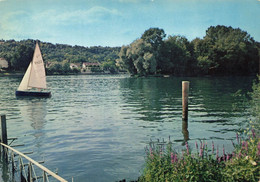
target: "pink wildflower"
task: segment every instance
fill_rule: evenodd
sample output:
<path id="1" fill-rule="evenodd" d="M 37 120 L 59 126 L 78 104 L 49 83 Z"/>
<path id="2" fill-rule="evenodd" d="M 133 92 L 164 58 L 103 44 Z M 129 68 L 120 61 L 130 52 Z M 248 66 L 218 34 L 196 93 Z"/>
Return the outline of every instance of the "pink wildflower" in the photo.
<path id="1" fill-rule="evenodd" d="M 219 150 L 217 145 L 216 157 L 216 161 L 219 157 L 218 154 L 219 156 Z"/>
<path id="2" fill-rule="evenodd" d="M 218 161 L 219 162 L 221 162 L 221 158 L 219 156 Z"/>
<path id="3" fill-rule="evenodd" d="M 203 148 L 200 148 L 200 152 L 199 156 L 202 157 L 203 157 Z"/>
<path id="4" fill-rule="evenodd" d="M 258 144 L 258 156 L 260 156 L 260 141 Z"/>
<path id="5" fill-rule="evenodd" d="M 174 156 L 174 162 L 177 163 L 178 162 L 178 158 L 176 153 Z"/>
<path id="6" fill-rule="evenodd" d="M 186 144 L 187 155 L 189 155 L 189 149 L 187 141 Z"/>
<path id="7" fill-rule="evenodd" d="M 248 142 L 246 142 L 245 145 L 246 152 L 248 152 Z"/>
<path id="8" fill-rule="evenodd" d="M 225 155 L 225 149 L 223 144 L 223 155 Z"/>
<path id="9" fill-rule="evenodd" d="M 175 154 L 171 153 L 171 162 L 173 165 L 174 161 L 174 155 Z"/>
<path id="10" fill-rule="evenodd" d="M 243 141 L 242 144 L 242 149 L 245 150 L 245 141 Z"/>
<path id="11" fill-rule="evenodd" d="M 153 152 L 151 146 L 150 149 L 150 154 L 151 156 Z"/>
<path id="12" fill-rule="evenodd" d="M 238 158 L 241 158 L 242 156 L 242 154 L 240 150 Z"/>

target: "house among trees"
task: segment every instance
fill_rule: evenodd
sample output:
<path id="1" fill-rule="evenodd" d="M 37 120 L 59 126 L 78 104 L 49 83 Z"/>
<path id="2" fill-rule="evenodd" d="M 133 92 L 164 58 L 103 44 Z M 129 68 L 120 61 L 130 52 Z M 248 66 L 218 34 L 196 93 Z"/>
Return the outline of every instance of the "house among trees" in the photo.
<path id="1" fill-rule="evenodd" d="M 83 62 L 82 65 L 81 73 L 87 73 L 85 74 L 96 72 L 100 72 L 101 70 L 100 65 L 101 67 L 101 64 L 97 62 Z"/>
<path id="2" fill-rule="evenodd" d="M 71 70 L 75 69 L 79 69 L 80 71 L 81 67 L 81 63 L 70 63 L 70 68 Z"/>
<path id="3" fill-rule="evenodd" d="M 99 67 L 100 65 L 100 63 L 94 62 L 83 62 L 82 65 L 82 69 L 90 69 L 92 67 Z"/>
<path id="4" fill-rule="evenodd" d="M 1 71 L 8 68 L 8 63 L 4 58 L 0 58 L 0 71 Z"/>
<path id="5" fill-rule="evenodd" d="M 45 62 L 45 67 L 47 68 L 51 68 L 50 67 L 52 63 L 48 61 Z"/>

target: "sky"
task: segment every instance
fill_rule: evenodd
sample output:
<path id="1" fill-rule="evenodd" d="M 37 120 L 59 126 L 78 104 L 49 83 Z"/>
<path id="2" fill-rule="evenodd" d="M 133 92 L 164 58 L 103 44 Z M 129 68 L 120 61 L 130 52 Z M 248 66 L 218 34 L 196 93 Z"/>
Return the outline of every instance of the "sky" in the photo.
<path id="1" fill-rule="evenodd" d="M 178 35 L 185 36 L 190 41 L 198 37 L 203 38 L 207 30 L 210 26 L 223 25 L 241 29 L 248 32 L 256 41 L 260 42 L 260 0 L 0 0 L 0 39 L 8 40 L 13 39 L 17 41 L 29 39 L 37 39 L 44 42 L 84 46 L 88 47 L 93 46 L 108 46 L 112 47 L 117 46 L 128 45 L 140 37 L 148 28 L 160 28 L 164 30 L 167 35 Z"/>

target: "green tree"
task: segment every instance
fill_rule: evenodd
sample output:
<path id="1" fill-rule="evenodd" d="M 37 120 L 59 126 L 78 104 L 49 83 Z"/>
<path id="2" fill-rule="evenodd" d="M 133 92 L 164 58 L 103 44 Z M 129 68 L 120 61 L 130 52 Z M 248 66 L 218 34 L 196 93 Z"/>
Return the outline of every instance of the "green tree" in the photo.
<path id="1" fill-rule="evenodd" d="M 137 71 L 133 63 L 133 60 L 129 57 L 128 56 L 129 52 L 128 49 L 130 49 L 130 46 L 122 46 L 120 51 L 118 55 L 119 57 L 120 58 L 116 59 L 116 64 L 119 68 L 123 70 L 127 70 L 130 74 L 134 75 L 137 74 Z"/>
<path id="2" fill-rule="evenodd" d="M 206 35 L 201 43 L 197 45 L 196 50 L 198 54 L 198 63 L 201 68 L 205 71 L 207 68 L 209 73 L 211 71 L 216 74 L 225 74 L 229 75 L 240 74 L 246 74 L 255 73 L 258 71 L 257 68 L 259 57 L 257 47 L 255 42 L 251 36 L 246 32 L 238 28 L 235 29 L 231 27 L 222 26 L 218 26 L 214 27 L 212 26 L 206 31 Z M 200 64 L 206 62 L 206 64 Z"/>
<path id="3" fill-rule="evenodd" d="M 62 64 L 58 62 L 53 62 L 47 70 L 47 74 L 62 74 Z"/>
<path id="4" fill-rule="evenodd" d="M 110 71 L 110 73 L 116 73 L 117 71 L 116 61 L 114 60 L 108 59 L 108 60 L 103 62 L 101 65 L 102 69 L 105 71 Z"/>
<path id="5" fill-rule="evenodd" d="M 10 66 L 15 70 L 25 70 L 28 66 L 31 61 L 33 56 L 33 52 L 34 52 L 32 48 L 22 44 L 23 45 L 20 45 L 13 55 L 10 61 Z"/>
<path id="6" fill-rule="evenodd" d="M 122 48 L 119 54 L 119 58 L 117 61 L 117 66 L 118 64 L 121 68 L 125 68 L 129 73 L 133 74 L 137 74 L 141 76 L 152 74 L 156 73 L 157 64 L 152 45 L 142 39 L 137 39 L 137 40 L 130 44 L 130 46 L 126 47 L 122 47 Z"/>
<path id="7" fill-rule="evenodd" d="M 183 75 L 192 75 L 195 69 L 195 63 L 193 57 L 193 47 L 188 40 L 188 39 L 182 36 L 169 36 L 167 40 L 164 41 L 164 44 L 160 54 L 162 58 L 158 66 L 162 73 L 166 74 Z"/>
<path id="8" fill-rule="evenodd" d="M 163 38 L 166 36 L 163 29 L 155 28 L 154 28 L 147 29 L 141 37 L 141 38 L 136 40 L 128 46 L 123 46 L 119 54 L 119 59 L 117 59 L 117 65 L 121 68 L 122 68 L 126 69 L 129 73 L 133 74 L 137 74 L 141 76 L 149 75 L 158 73 L 157 72 L 157 60 L 158 62 L 160 56 L 159 55 L 163 42 Z"/>
<path id="9" fill-rule="evenodd" d="M 64 74 L 67 74 L 72 72 L 71 68 L 70 70 L 70 65 L 68 61 L 69 60 L 64 60 L 62 63 L 62 65 L 61 70 L 62 68 L 61 72 Z"/>
<path id="10" fill-rule="evenodd" d="M 155 28 L 151 28 L 147 30 L 146 30 L 141 37 L 141 39 L 142 39 L 146 42 L 151 44 L 155 51 L 159 51 L 158 50 L 162 44 L 163 43 L 163 39 L 167 36 L 166 35 L 163 29 Z"/>

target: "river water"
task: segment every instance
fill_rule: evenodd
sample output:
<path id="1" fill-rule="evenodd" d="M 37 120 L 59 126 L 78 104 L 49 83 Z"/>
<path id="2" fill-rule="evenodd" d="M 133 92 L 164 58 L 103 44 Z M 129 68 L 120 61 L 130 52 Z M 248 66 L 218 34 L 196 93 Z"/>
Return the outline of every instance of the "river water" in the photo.
<path id="1" fill-rule="evenodd" d="M 250 91 L 253 77 L 220 77 L 216 78 L 206 77 L 170 77 L 132 78 L 126 75 L 76 75 L 72 76 L 48 76 L 47 81 L 52 93 L 52 97 L 47 99 L 32 98 L 28 99 L 16 98 L 14 93 L 20 82 L 22 77 L 6 76 L 0 78 L 0 114 L 6 114 L 8 134 L 9 137 L 19 137 L 15 144 L 24 144 L 26 145 L 15 148 L 22 152 L 35 152 L 29 156 L 35 160 L 46 161 L 43 165 L 53 171 L 58 170 L 59 175 L 71 182 L 72 176 L 75 182 L 96 181 L 109 182 L 118 181 L 123 179 L 134 180 L 138 178 L 144 166 L 145 148 L 151 140 L 163 139 L 167 140 L 170 135 L 178 151 L 182 149 L 185 136 L 182 131 L 181 81 L 190 81 L 189 114 L 189 123 L 188 127 L 189 135 L 189 143 L 193 148 L 195 141 L 203 140 L 209 142 L 213 141 L 218 145 L 225 145 L 227 150 L 231 149 L 230 141 L 235 139 L 237 131 L 250 120 L 250 115 L 242 100 L 232 96 L 240 89 L 244 92 Z"/>

